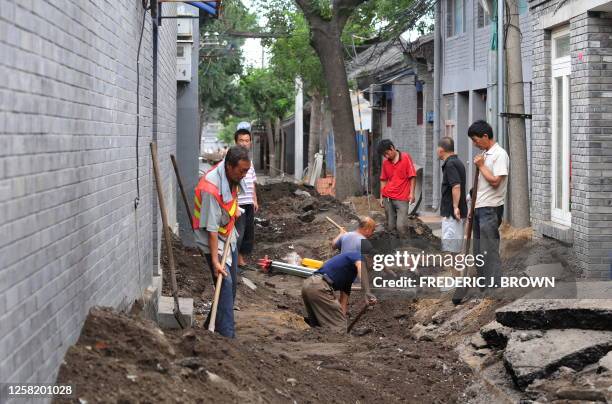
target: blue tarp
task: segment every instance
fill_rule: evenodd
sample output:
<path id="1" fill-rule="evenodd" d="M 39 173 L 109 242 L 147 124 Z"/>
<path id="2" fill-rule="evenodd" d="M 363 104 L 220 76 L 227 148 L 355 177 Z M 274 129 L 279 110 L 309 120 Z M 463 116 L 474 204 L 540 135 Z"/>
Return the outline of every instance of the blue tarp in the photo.
<path id="1" fill-rule="evenodd" d="M 187 1 L 183 3 L 189 4 L 213 16 L 218 16 L 218 2 L 203 2 Z"/>
<path id="2" fill-rule="evenodd" d="M 368 136 L 366 131 L 356 131 L 356 144 L 358 153 L 360 177 L 360 181 L 363 190 L 367 190 L 369 185 L 368 183 L 369 179 L 369 166 L 368 143 Z M 333 131 L 330 131 L 327 135 L 326 139 L 325 158 L 327 172 L 333 176 L 336 176 L 335 157 L 335 144 Z"/>
<path id="3" fill-rule="evenodd" d="M 335 167 L 335 147 L 333 131 L 330 131 L 327 136 L 326 147 L 326 170 L 332 174 L 334 177 L 336 172 Z"/>
<path id="4" fill-rule="evenodd" d="M 360 177 L 362 188 L 367 191 L 368 188 L 368 175 L 369 171 L 368 154 L 368 139 L 367 132 L 363 131 L 356 131 L 356 139 L 358 154 L 360 173 Z"/>

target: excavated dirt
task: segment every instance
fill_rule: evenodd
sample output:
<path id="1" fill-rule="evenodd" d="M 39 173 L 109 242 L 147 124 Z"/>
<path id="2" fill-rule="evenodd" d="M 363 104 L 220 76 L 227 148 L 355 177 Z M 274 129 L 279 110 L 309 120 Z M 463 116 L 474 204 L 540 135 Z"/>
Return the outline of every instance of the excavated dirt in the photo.
<path id="1" fill-rule="evenodd" d="M 459 307 L 453 306 L 448 295 L 436 300 L 415 300 L 409 293 L 380 293 L 378 304 L 367 311 L 350 335 L 338 335 L 311 328 L 305 323 L 300 291 L 302 279 L 288 275 L 246 271 L 242 274 L 256 285 L 255 291 L 239 283 L 235 312 L 237 339 L 228 340 L 201 328 L 213 294 L 210 274 L 197 250 L 184 247 L 176 238 L 173 242 L 179 296 L 194 297 L 195 325 L 191 330 L 162 331 L 134 310 L 130 315 L 103 309 L 92 309 L 77 344 L 69 349 L 57 381 L 77 385 L 77 397 L 88 402 L 210 402 L 331 403 L 398 402 L 421 403 L 467 402 L 483 396 L 469 367 L 461 362 L 454 347 L 493 318 L 494 310 L 503 303 L 487 299 L 475 299 Z M 313 190 L 290 183 L 258 187 L 260 207 L 257 217 L 255 251 L 247 258 L 251 267 L 264 255 L 280 260 L 289 253 L 324 260 L 334 255 L 329 242 L 339 231 L 324 218 L 328 216 L 349 230 L 355 226 L 357 217 L 350 207 L 331 198 L 318 196 Z M 525 264 L 554 258 L 555 250 L 531 240 L 522 240 L 504 256 L 504 265 L 518 272 Z M 411 227 L 411 235 L 436 251 L 440 241 L 415 217 Z M 351 311 L 354 316 L 362 301 L 361 290 L 351 294 Z M 164 295 L 170 295 L 169 277 L 164 275 Z M 544 258 L 528 253 L 526 246 L 548 256 Z M 429 333 L 416 332 L 424 326 L 437 328 Z M 391 239 L 392 235 L 376 234 L 377 241 Z M 307 222 L 297 218 L 308 212 Z M 165 250 L 161 264 L 167 267 Z"/>

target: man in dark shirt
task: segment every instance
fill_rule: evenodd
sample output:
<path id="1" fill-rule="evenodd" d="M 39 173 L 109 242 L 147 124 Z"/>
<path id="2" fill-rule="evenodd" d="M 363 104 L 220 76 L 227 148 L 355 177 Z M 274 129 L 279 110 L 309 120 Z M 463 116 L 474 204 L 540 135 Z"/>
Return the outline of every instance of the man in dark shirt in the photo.
<path id="1" fill-rule="evenodd" d="M 454 152 L 454 140 L 450 137 L 444 137 L 439 140 L 437 151 L 438 157 L 444 162 L 442 166 L 443 176 L 441 187 L 441 193 L 440 214 L 443 218 L 442 223 L 442 247 L 443 251 L 457 253 L 461 252 L 464 235 L 464 220 L 467 216 L 466 189 L 466 177 L 464 165 Z"/>
<path id="2" fill-rule="evenodd" d="M 350 252 L 337 255 L 325 262 L 322 268 L 317 271 L 309 278 L 305 280 L 302 289 L 302 296 L 311 325 L 328 327 L 338 332 L 346 332 L 347 324 L 348 303 L 353 281 L 358 275 L 362 280 L 362 285 L 365 291 L 367 305 L 376 303 L 376 298 L 369 293 L 369 282 L 365 263 L 360 252 Z M 335 291 L 340 291 L 340 297 L 336 300 Z M 363 269 L 364 277 L 360 276 Z"/>

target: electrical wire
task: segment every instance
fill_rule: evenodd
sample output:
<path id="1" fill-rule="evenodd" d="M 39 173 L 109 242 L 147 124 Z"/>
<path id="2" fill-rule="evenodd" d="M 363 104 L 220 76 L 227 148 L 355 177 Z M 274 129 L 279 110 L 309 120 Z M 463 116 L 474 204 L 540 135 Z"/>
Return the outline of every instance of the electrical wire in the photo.
<path id="1" fill-rule="evenodd" d="M 137 195 L 134 201 L 134 208 L 137 209 L 139 204 L 140 198 L 139 169 L 139 146 L 140 124 L 140 54 L 146 19 L 146 14 L 148 9 L 147 4 L 147 0 L 143 0 L 143 15 L 137 52 L 136 67 L 137 67 L 136 72 L 136 179 Z"/>

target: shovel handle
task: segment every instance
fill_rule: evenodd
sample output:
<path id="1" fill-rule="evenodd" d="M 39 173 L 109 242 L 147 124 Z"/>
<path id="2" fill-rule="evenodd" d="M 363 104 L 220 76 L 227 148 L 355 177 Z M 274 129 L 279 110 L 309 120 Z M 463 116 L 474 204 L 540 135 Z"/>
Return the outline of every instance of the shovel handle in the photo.
<path id="1" fill-rule="evenodd" d="M 344 231 L 345 231 L 345 229 L 328 216 L 326 216 L 326 219 L 332 224 L 338 228 L 339 230 Z"/>

